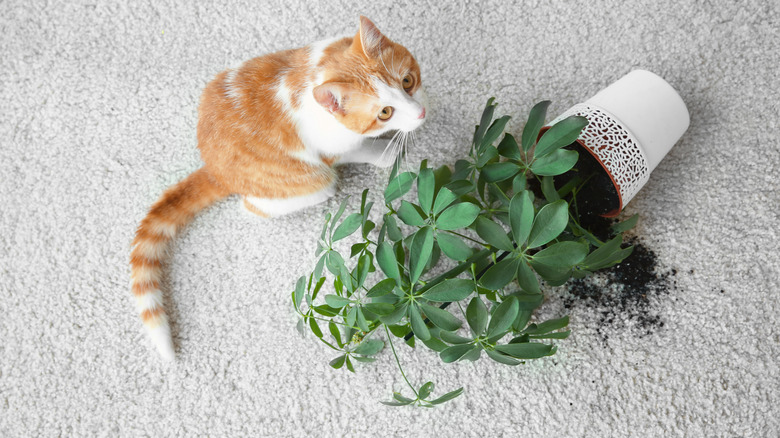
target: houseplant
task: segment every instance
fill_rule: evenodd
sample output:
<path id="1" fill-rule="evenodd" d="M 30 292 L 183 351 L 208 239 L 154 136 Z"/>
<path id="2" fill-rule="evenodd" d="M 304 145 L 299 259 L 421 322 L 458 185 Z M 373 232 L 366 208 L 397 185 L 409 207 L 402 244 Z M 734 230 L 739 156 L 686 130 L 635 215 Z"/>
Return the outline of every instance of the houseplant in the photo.
<path id="1" fill-rule="evenodd" d="M 532 107 L 520 141 L 503 132 L 510 116 L 494 118 L 495 100 L 489 99 L 476 129 L 468 157 L 457 161 L 452 168 L 444 166 L 432 170 L 424 160 L 416 172 L 399 172 L 396 165 L 385 190 L 381 225 L 369 218 L 373 206 L 364 190 L 358 211 L 347 214 L 346 199 L 335 214 L 327 214 L 316 252 L 318 258 L 314 271 L 298 279 L 291 298 L 299 318 L 298 329 L 303 333 L 309 331 L 338 354 L 329 365 L 354 371 L 354 362 L 371 362 L 384 347 L 382 332 L 412 393 L 409 398 L 396 391 L 388 405 L 434 406 L 461 395 L 463 387 L 432 399 L 433 382 L 417 387 L 407 379 L 397 355 L 395 342 L 424 346 L 437 352 L 444 363 L 481 358 L 483 351 L 489 359 L 511 366 L 554 354 L 557 348 L 551 341 L 568 338 L 568 316 L 532 323 L 533 314 L 543 301 L 540 279 L 549 286 L 560 286 L 572 277 L 580 278 L 621 262 L 633 249 L 623 245 L 622 231 L 632 227 L 637 217 L 616 225 L 608 239 L 594 234 L 582 224 L 577 199 L 584 179 L 574 177 L 556 185 L 556 177 L 577 171 L 578 152 L 570 147 L 587 123 L 587 119 L 573 115 L 556 122 L 540 136 L 549 102 L 541 102 Z M 345 238 L 352 242 L 348 256 L 338 250 Z"/>

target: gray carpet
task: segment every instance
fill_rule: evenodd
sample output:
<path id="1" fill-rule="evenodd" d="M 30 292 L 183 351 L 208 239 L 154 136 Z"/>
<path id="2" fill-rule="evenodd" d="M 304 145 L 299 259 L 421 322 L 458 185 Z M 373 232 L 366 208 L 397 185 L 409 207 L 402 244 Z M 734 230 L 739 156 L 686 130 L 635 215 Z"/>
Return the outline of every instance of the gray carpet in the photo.
<path id="1" fill-rule="evenodd" d="M 780 39 L 777 1 L 747 1 L 724 7 L 709 2 L 531 1 L 519 6 L 503 2 L 272 2 L 199 3 L 183 1 L 117 2 L 10 1 L 0 2 L 0 176 L 0 436 L 566 436 L 721 436 L 764 437 L 780 435 L 780 357 L 778 224 L 780 156 L 778 141 Z M 438 409 L 389 408 L 377 402 L 405 388 L 389 351 L 353 374 L 327 366 L 334 354 L 313 339 L 298 336 L 289 294 L 296 278 L 311 268 L 321 219 L 345 197 L 369 188 L 379 194 L 387 174 L 367 166 L 346 167 L 338 196 L 326 204 L 286 217 L 266 221 L 243 213 L 234 197 L 203 213 L 175 243 L 166 283 L 179 360 L 163 365 L 143 333 L 129 291 L 128 249 L 136 226 L 164 189 L 200 166 L 195 140 L 196 110 L 202 88 L 217 72 L 253 56 L 355 31 L 360 12 L 372 18 L 388 36 L 408 46 L 420 62 L 431 105 L 430 116 L 408 156 L 411 167 L 424 158 L 443 165 L 464 154 L 485 100 L 496 95 L 500 113 L 515 116 L 507 131 L 517 134 L 530 107 L 539 100 L 552 99 L 551 116 L 588 97 L 636 67 L 659 73 L 678 89 L 691 112 L 691 127 L 625 211 L 642 215 L 634 234 L 657 257 L 656 276 L 663 282 L 642 301 L 628 302 L 580 298 L 564 287 L 549 291 L 541 316 L 571 315 L 572 338 L 560 342 L 558 355 L 512 369 L 487 361 L 443 365 L 430 350 L 399 348 L 407 373 L 416 385 L 433 379 L 437 395 L 463 385 L 467 393 Z"/>

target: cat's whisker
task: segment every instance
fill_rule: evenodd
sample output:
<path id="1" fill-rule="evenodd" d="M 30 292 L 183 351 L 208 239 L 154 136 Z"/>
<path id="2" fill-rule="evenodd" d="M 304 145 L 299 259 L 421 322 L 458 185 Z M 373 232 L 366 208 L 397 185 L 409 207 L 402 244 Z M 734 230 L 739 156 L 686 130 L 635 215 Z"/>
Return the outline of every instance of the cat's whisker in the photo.
<path id="1" fill-rule="evenodd" d="M 392 137 L 383 151 L 380 157 L 380 162 L 385 160 L 384 159 L 388 156 L 388 154 L 393 154 L 393 153 L 395 149 L 394 141 L 398 135 L 397 131 L 396 134 Z"/>

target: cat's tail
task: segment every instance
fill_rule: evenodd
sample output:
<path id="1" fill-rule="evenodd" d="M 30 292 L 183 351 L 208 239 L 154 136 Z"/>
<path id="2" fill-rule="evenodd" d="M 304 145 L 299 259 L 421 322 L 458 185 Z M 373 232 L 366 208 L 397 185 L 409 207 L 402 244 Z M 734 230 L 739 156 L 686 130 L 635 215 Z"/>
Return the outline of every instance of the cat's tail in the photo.
<path id="1" fill-rule="evenodd" d="M 142 321 L 152 341 L 164 359 L 170 361 L 175 357 L 168 319 L 164 309 L 161 290 L 162 265 L 170 242 L 180 230 L 190 222 L 196 214 L 229 194 L 214 181 L 205 168 L 201 168 L 167 190 L 153 206 L 138 228 L 133 244 L 130 262 L 132 274 L 131 286 Z"/>

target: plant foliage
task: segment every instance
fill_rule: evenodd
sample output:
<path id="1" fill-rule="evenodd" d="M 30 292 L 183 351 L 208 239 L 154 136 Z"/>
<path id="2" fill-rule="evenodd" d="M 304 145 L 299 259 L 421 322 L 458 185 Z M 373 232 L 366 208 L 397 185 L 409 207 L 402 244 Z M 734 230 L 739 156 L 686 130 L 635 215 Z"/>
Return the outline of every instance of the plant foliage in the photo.
<path id="1" fill-rule="evenodd" d="M 491 97 L 475 130 L 469 156 L 450 167 L 429 168 L 424 160 L 416 173 L 393 170 L 385 191 L 381 226 L 369 219 L 374 203 L 367 200 L 367 190 L 362 193 L 359 211 L 346 214 L 346 199 L 335 214 L 327 214 L 316 251 L 318 260 L 312 273 L 299 278 L 291 297 L 299 318 L 298 331 L 311 333 L 338 354 L 329 364 L 334 368 L 355 371 L 355 362 L 372 362 L 386 344 L 377 333 L 384 333 L 413 398 L 395 392 L 389 406 L 414 405 L 432 407 L 461 395 L 463 387 L 431 399 L 435 384 L 427 382 L 417 388 L 407 379 L 397 355 L 393 337 L 413 347 L 419 343 L 437 352 L 443 362 L 475 361 L 484 355 L 499 363 L 514 366 L 528 360 L 553 355 L 557 348 L 552 341 L 567 338 L 568 317 L 533 323 L 533 314 L 543 301 L 541 284 L 556 286 L 618 263 L 631 253 L 632 247 L 623 248 L 622 232 L 634 226 L 635 217 L 613 228 L 617 234 L 605 243 L 580 225 L 576 210 L 568 204 L 576 190 L 568 185 L 557 189 L 553 178 L 575 168 L 578 152 L 566 148 L 588 123 L 583 117 L 568 117 L 541 134 L 549 101 L 533 106 L 519 142 L 503 131 L 510 117 L 492 118 L 496 105 Z M 336 249 L 347 237 L 354 241 L 348 255 Z M 540 188 L 541 197 L 533 192 L 530 182 Z"/>

